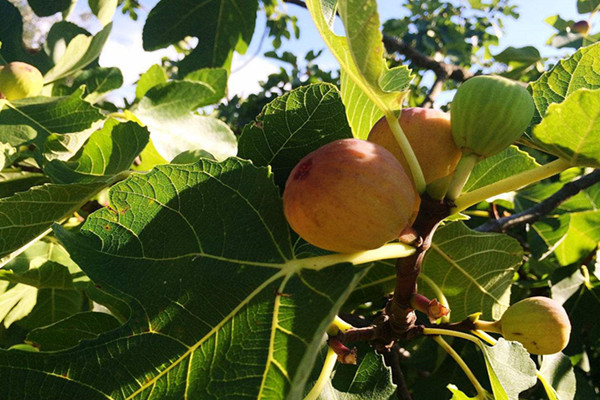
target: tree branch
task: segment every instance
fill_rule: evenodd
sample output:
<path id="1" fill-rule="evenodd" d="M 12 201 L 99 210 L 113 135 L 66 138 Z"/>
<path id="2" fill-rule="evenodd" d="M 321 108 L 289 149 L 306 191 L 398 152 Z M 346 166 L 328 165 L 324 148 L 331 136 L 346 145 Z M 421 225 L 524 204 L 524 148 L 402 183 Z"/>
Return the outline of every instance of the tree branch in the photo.
<path id="1" fill-rule="evenodd" d="M 396 396 L 398 400 L 412 400 L 412 397 L 409 391 L 405 380 L 404 375 L 401 369 L 400 360 L 400 350 L 398 346 L 394 345 L 390 352 L 382 353 L 385 360 L 385 364 L 389 366 L 391 370 L 392 374 L 392 379 L 393 383 L 397 385 L 396 392 Z"/>
<path id="2" fill-rule="evenodd" d="M 430 89 L 420 106 L 423 108 L 432 108 L 434 102 L 442 91 L 444 83 L 447 79 L 446 77 L 442 77 L 438 76 L 435 81 L 433 85 Z"/>
<path id="3" fill-rule="evenodd" d="M 474 229 L 482 232 L 503 232 L 509 229 L 526 224 L 536 222 L 544 216 L 581 191 L 599 182 L 600 182 L 600 169 L 595 171 L 565 185 L 551 196 L 529 209 L 513 215 L 488 222 Z"/>

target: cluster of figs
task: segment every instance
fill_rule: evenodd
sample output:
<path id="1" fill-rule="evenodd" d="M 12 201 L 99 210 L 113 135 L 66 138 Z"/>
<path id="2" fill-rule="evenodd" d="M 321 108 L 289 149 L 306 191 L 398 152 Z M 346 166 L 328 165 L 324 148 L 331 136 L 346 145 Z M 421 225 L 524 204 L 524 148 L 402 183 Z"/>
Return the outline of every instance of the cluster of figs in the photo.
<path id="1" fill-rule="evenodd" d="M 411 227 L 420 212 L 421 196 L 416 188 L 408 162 L 386 118 L 382 118 L 372 127 L 367 140 L 343 139 L 330 142 L 303 157 L 289 175 L 283 194 L 284 215 L 294 231 L 310 244 L 333 252 L 350 253 L 374 249 L 398 238 L 407 228 Z M 403 109 L 398 120 L 422 170 L 428 194 L 432 198 L 454 200 L 462 188 L 461 181 L 457 176 L 460 164 L 466 164 L 467 174 L 477 162 L 502 151 L 519 138 L 530 124 L 534 111 L 534 102 L 528 91 L 518 83 L 498 76 L 477 76 L 466 81 L 458 89 L 451 105 L 449 114 L 435 109 L 413 108 Z M 532 354 L 551 354 L 562 350 L 568 343 L 571 328 L 568 317 L 561 305 L 550 299 L 537 297 L 524 300 L 511 306 L 498 322 L 476 321 L 476 328 L 503 334 L 507 339 L 520 341 Z"/>

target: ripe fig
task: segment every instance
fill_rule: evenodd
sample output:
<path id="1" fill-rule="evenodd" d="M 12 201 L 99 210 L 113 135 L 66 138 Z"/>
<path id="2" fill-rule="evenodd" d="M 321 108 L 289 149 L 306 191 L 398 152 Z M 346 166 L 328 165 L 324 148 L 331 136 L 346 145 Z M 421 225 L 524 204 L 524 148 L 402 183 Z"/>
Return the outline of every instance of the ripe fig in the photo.
<path id="1" fill-rule="evenodd" d="M 461 152 L 455 144 L 453 140 L 449 114 L 438 110 L 421 108 L 407 108 L 402 110 L 399 120 L 400 125 L 406 136 L 415 154 L 420 165 L 427 184 L 452 174 L 461 156 Z M 369 134 L 368 141 L 381 145 L 393 154 L 400 162 L 407 172 L 409 170 L 409 166 L 400 147 L 392 133 L 386 120 L 382 118 L 374 125 Z"/>
<path id="2" fill-rule="evenodd" d="M 454 140 L 457 146 L 466 154 L 473 153 L 482 157 L 488 157 L 499 153 L 520 137 L 531 121 L 534 111 L 534 103 L 532 97 L 527 90 L 516 82 L 499 76 L 476 76 L 463 83 L 458 89 L 451 105 L 451 123 Z"/>
<path id="3" fill-rule="evenodd" d="M 0 67 L 0 94 L 5 98 L 9 100 L 15 100 L 38 95 L 42 89 L 43 85 L 43 77 L 40 71 L 33 66 L 23 62 L 12 62 Z"/>
<path id="4" fill-rule="evenodd" d="M 547 297 L 531 297 L 520 301 L 510 306 L 498 322 L 475 321 L 475 328 L 500 333 L 508 340 L 520 342 L 531 354 L 553 354 L 559 352 L 565 348 L 569 341 L 571 326 L 567 313 L 559 303 Z"/>
<path id="5" fill-rule="evenodd" d="M 574 23 L 571 28 L 572 30 L 573 31 L 582 35 L 585 36 L 588 34 L 591 27 L 589 22 L 586 20 L 581 20 Z"/>
<path id="6" fill-rule="evenodd" d="M 292 171 L 286 183 L 283 197 L 284 213 L 292 229 L 308 242 L 318 247 L 336 252 L 347 253 L 373 249 L 397 238 L 406 226 L 414 220 L 420 203 L 420 198 L 403 167 L 393 155 L 383 147 L 367 141 L 355 139 L 343 139 L 326 144 L 303 158 Z"/>

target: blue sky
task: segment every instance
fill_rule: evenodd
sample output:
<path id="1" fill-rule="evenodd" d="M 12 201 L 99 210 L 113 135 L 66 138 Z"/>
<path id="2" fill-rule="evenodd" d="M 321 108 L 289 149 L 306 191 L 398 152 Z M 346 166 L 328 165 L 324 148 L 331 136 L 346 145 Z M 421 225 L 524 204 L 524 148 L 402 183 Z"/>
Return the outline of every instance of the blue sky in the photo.
<path id="1" fill-rule="evenodd" d="M 584 19 L 576 12 L 576 0 L 514 0 L 521 16 L 518 20 L 504 19 L 505 27 L 503 36 L 494 54 L 509 46 L 520 47 L 530 45 L 537 47 L 544 56 L 562 56 L 567 54 L 568 50 L 557 50 L 545 45 L 546 40 L 553 33 L 553 29 L 543 21 L 548 17 L 557 13 L 566 19 Z M 141 36 L 142 26 L 147 14 L 158 1 L 154 0 L 141 1 L 144 8 L 140 13 L 138 21 L 134 22 L 117 11 L 113 30 L 100 60 L 102 66 L 119 66 L 124 73 L 126 85 L 132 85 L 141 73 L 165 56 L 176 57 L 176 53 L 171 49 L 152 52 L 144 52 L 141 45 L 142 41 Z M 264 31 L 264 16 L 259 13 L 254 37 L 246 55 L 242 56 L 236 55 L 232 70 L 235 71 L 230 78 L 229 93 L 246 95 L 259 90 L 258 81 L 263 80 L 271 73 L 278 70 L 279 65 L 276 61 L 262 57 L 262 53 L 269 48 L 267 39 L 259 56 L 252 57 L 257 53 L 260 37 Z M 324 53 L 318 60 L 323 69 L 333 69 L 338 65 L 326 49 L 306 10 L 294 5 L 287 4 L 288 13 L 298 16 L 302 38 L 284 43 L 281 50 L 291 51 L 300 56 L 312 49 L 325 49 Z M 379 10 L 382 20 L 401 17 L 403 1 L 389 0 L 379 0 Z M 122 96 L 131 97 L 133 92 L 132 88 L 121 91 Z M 74 15 L 86 10 L 80 1 Z M 251 62 L 246 63 L 249 57 Z M 245 63 L 243 68 L 238 68 Z"/>

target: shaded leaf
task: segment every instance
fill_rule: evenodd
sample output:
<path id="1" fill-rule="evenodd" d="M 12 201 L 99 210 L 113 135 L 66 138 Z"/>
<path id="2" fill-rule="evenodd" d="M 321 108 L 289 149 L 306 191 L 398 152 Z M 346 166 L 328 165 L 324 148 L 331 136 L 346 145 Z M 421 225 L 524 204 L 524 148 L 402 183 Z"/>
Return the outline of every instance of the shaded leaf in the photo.
<path id="1" fill-rule="evenodd" d="M 333 85 L 322 83 L 299 88 L 279 97 L 267 105 L 258 117 L 256 122 L 246 126 L 243 131 L 239 141 L 239 157 L 252 160 L 255 165 L 262 166 L 270 165 L 275 175 L 275 181 L 277 185 L 283 188 L 290 172 L 302 157 L 325 144 L 335 140 L 353 137 L 344 114 L 344 107 L 341 101 L 339 92 Z"/>
<path id="2" fill-rule="evenodd" d="M 53 223 L 69 216 L 102 188 L 106 186 L 106 183 L 92 183 L 88 184 L 71 184 L 67 185 L 49 184 L 34 187 L 25 192 L 20 192 L 8 197 L 0 199 L 0 257 L 3 257 L 28 243 L 49 229 Z"/>
<path id="3" fill-rule="evenodd" d="M 74 78 L 72 82 L 68 85 L 63 82 L 57 82 L 53 87 L 53 96 L 63 96 L 71 94 L 82 85 L 85 85 L 84 99 L 89 102 L 94 103 L 101 99 L 109 91 L 120 88 L 123 83 L 123 77 L 120 69 L 114 67 L 110 68 L 97 68 L 87 69 L 83 71 Z"/>
<path id="4" fill-rule="evenodd" d="M 199 43 L 179 64 L 179 75 L 183 76 L 200 68 L 209 67 L 227 67 L 234 49 L 241 53 L 245 52 L 254 32 L 255 18 L 258 6 L 258 0 L 209 0 L 200 3 L 192 0 L 161 0 L 150 12 L 143 29 L 143 49 L 149 51 L 160 49 L 179 42 L 189 36 L 199 38 Z"/>
<path id="5" fill-rule="evenodd" d="M 492 347 L 482 345 L 481 347 L 486 361 L 486 365 L 495 400 L 518 400 L 519 393 L 535 385 L 536 381 L 536 367 L 529 354 L 519 342 L 510 342 L 500 338 L 497 344 Z"/>
<path id="6" fill-rule="evenodd" d="M 80 34 L 74 37 L 68 44 L 63 54 L 53 67 L 44 75 L 44 80 L 46 84 L 51 83 L 68 76 L 82 69 L 98 58 L 107 39 L 112 27 L 112 23 L 108 23 L 103 29 L 93 36 L 89 36 L 84 34 Z"/>
<path id="7" fill-rule="evenodd" d="M 145 95 L 147 91 L 153 87 L 167 82 L 167 77 L 165 72 L 161 66 L 157 64 L 154 64 L 145 72 L 141 75 L 137 83 L 136 90 L 136 99 L 141 99 Z"/>
<path id="8" fill-rule="evenodd" d="M 28 0 L 29 5 L 38 16 L 44 17 L 52 15 L 59 12 L 63 12 L 69 9 L 71 5 L 76 0 L 55 0 L 51 1 L 43 0 Z"/>
<path id="9" fill-rule="evenodd" d="M 11 196 L 18 192 L 27 190 L 33 186 L 40 185 L 49 181 L 47 177 L 43 174 L 18 171 L 10 172 L 12 171 L 4 171 L 0 173 L 0 198 Z"/>
<path id="10" fill-rule="evenodd" d="M 570 359 L 561 352 L 556 354 L 543 356 L 541 365 L 540 372 L 552 387 L 545 387 L 550 400 L 574 400 L 576 389 L 576 380 L 574 371 Z"/>
<path id="11" fill-rule="evenodd" d="M 88 339 L 95 339 L 102 333 L 110 331 L 117 328 L 120 324 L 117 319 L 109 314 L 97 312 L 82 312 L 72 315 L 65 319 L 44 327 L 33 329 L 27 336 L 27 341 L 35 343 L 41 351 L 55 351 L 69 348 L 77 345 L 81 340 Z"/>
<path id="12" fill-rule="evenodd" d="M 66 162 L 59 160 L 52 160 L 45 165 L 45 171 L 55 183 L 84 183 L 106 180 L 115 175 L 127 170 L 133 161 L 148 143 L 149 134 L 147 130 L 134 122 L 120 123 L 112 118 L 105 122 L 103 128 L 92 134 L 89 140 L 76 157 Z"/>
<path id="13" fill-rule="evenodd" d="M 454 222 L 443 226 L 436 231 L 432 244 L 423 261 L 423 273 L 435 283 L 448 299 L 451 311 L 450 317 L 454 321 L 460 321 L 475 312 L 482 312 L 485 319 L 499 319 L 510 303 L 510 289 L 514 273 L 522 261 L 522 248 L 516 240 L 505 235 L 475 232 L 466 227 L 462 222 Z M 424 292 L 432 298 L 436 297 L 435 293 L 423 285 Z"/>

